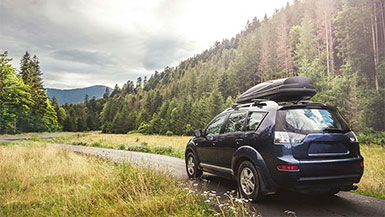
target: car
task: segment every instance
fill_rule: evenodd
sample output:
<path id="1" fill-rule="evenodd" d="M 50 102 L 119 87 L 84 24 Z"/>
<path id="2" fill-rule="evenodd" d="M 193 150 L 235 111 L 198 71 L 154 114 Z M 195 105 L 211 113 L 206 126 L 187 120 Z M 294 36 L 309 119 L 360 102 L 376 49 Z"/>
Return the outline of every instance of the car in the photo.
<path id="1" fill-rule="evenodd" d="M 360 153 L 359 144 L 356 136 L 335 108 L 324 104 L 306 101 L 282 102 L 275 96 L 275 101 L 268 99 L 249 99 L 235 105 L 219 114 L 210 121 L 204 130 L 195 130 L 195 135 L 187 144 L 185 152 L 186 169 L 188 177 L 193 179 L 198 178 L 205 172 L 236 180 L 240 194 L 244 198 L 255 201 L 262 200 L 265 195 L 274 194 L 280 188 L 292 190 L 315 195 L 332 195 L 342 191 L 355 190 L 363 174 L 364 160 Z M 286 84 L 281 80 L 281 86 Z M 286 91 L 284 99 L 288 96 Z"/>

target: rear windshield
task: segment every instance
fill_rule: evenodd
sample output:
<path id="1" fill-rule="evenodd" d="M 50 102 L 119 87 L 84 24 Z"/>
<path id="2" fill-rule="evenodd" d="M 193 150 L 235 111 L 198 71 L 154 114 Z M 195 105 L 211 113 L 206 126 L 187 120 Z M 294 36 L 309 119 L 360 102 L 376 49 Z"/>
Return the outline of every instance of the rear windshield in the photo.
<path id="1" fill-rule="evenodd" d="M 312 133 L 327 132 L 334 132 L 338 133 L 339 132 L 344 133 L 350 131 L 347 125 L 337 111 L 333 110 L 313 108 L 297 108 L 299 109 L 279 110 L 277 114 L 276 130 L 279 131 L 292 132 L 304 134 Z"/>

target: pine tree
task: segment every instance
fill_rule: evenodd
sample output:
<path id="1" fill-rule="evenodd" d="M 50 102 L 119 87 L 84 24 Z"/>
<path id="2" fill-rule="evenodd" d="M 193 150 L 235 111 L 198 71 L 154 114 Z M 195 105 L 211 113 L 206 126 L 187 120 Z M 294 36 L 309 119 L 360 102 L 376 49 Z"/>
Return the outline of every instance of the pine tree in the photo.
<path id="1" fill-rule="evenodd" d="M 57 130 L 59 126 L 57 122 L 57 118 L 56 113 L 49 100 L 43 87 L 42 74 L 40 70 L 39 61 L 35 54 L 31 60 L 29 53 L 27 51 L 21 60 L 20 73 L 23 79 L 24 83 L 30 87 L 30 93 L 33 103 L 31 107 L 31 116 L 27 119 L 21 121 L 21 125 L 23 126 L 23 131 L 53 131 Z"/>

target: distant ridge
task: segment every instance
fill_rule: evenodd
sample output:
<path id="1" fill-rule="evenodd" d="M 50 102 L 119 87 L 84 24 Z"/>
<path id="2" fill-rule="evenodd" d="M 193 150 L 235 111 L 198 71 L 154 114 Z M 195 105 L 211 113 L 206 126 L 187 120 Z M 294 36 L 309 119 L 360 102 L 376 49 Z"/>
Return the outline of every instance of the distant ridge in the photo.
<path id="1" fill-rule="evenodd" d="M 90 100 L 93 97 L 99 98 L 102 97 L 105 92 L 106 88 L 110 89 L 110 94 L 112 91 L 112 89 L 108 87 L 103 85 L 94 85 L 96 86 L 84 87 L 86 88 L 66 89 L 64 90 L 60 89 L 50 88 L 46 88 L 48 97 L 50 98 L 51 100 L 53 96 L 55 96 L 60 104 L 71 103 L 76 103 L 83 102 L 86 95 L 88 95 Z"/>

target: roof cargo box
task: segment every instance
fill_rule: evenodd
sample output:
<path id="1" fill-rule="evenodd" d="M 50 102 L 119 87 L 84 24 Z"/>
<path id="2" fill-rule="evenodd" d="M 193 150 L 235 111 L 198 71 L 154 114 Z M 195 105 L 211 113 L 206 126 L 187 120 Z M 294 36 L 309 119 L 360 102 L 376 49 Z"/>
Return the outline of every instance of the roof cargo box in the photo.
<path id="1" fill-rule="evenodd" d="M 237 100 L 237 103 L 247 103 L 251 102 L 255 99 L 265 99 L 272 100 L 278 102 L 285 102 L 298 101 L 306 99 L 309 99 L 317 93 L 313 84 L 312 79 L 306 77 L 296 76 L 294 77 L 288 78 L 269 81 L 261 83 L 251 88 L 242 94 L 240 96 Z"/>

